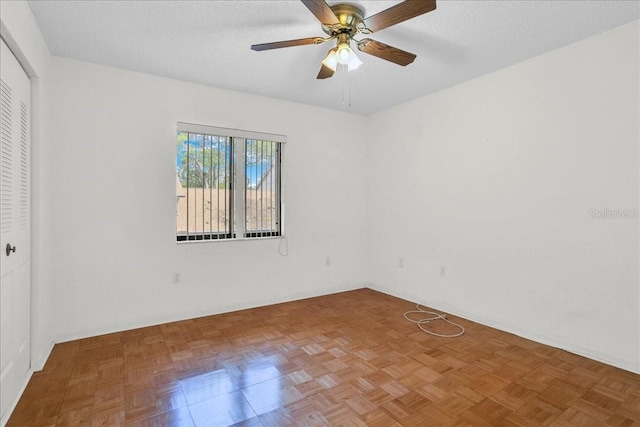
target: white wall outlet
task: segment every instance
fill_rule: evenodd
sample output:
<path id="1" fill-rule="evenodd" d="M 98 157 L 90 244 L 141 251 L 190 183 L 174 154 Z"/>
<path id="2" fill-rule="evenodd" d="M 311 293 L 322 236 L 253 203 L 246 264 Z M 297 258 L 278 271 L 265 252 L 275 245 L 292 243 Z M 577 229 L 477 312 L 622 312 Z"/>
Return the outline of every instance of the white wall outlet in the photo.
<path id="1" fill-rule="evenodd" d="M 331 260 L 329 256 L 327 256 L 326 259 L 325 264 L 326 266 L 330 266 L 331 264 Z"/>
<path id="2" fill-rule="evenodd" d="M 404 268 L 404 258 L 400 257 L 399 259 L 398 257 L 398 267 L 400 268 Z"/>
<path id="3" fill-rule="evenodd" d="M 181 283 L 181 276 L 180 272 L 173 272 L 172 279 L 173 284 L 177 284 Z"/>
<path id="4" fill-rule="evenodd" d="M 440 276 L 442 277 L 446 277 L 447 273 L 446 269 L 447 270 L 445 265 L 441 265 L 440 268 Z"/>

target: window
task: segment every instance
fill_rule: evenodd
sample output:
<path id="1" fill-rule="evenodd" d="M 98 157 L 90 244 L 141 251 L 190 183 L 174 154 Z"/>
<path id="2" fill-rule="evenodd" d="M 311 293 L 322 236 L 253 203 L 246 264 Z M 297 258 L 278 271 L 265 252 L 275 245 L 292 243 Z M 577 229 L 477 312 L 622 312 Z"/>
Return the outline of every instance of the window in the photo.
<path id="1" fill-rule="evenodd" d="M 281 184 L 282 144 L 287 141 L 284 136 L 182 123 L 178 123 L 176 153 L 176 197 L 177 241 L 195 241 L 252 238 L 278 237 L 282 235 L 282 197 Z"/>

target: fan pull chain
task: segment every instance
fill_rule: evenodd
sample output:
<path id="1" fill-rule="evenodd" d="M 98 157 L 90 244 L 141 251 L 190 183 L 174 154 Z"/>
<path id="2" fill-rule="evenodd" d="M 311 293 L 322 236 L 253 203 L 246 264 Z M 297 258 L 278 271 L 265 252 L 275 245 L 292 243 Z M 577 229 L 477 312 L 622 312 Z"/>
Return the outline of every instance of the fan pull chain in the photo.
<path id="1" fill-rule="evenodd" d="M 347 105 L 350 109 L 351 105 L 351 79 L 348 74 L 346 66 L 342 66 L 341 74 L 343 75 L 342 80 L 342 105 Z"/>
<path id="2" fill-rule="evenodd" d="M 344 70 L 345 66 L 341 66 L 341 73 L 340 73 L 342 76 L 342 104 L 345 105 L 345 94 L 346 82 L 347 74 L 345 71 L 347 70 Z"/>

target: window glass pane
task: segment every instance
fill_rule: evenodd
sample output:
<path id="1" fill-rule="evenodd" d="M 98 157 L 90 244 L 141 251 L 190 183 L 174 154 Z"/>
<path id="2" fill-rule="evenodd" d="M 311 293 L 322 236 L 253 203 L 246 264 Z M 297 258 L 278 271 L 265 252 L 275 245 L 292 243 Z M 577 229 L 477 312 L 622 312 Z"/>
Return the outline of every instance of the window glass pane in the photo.
<path id="1" fill-rule="evenodd" d="M 231 203 L 231 164 L 232 146 L 230 138 L 211 135 L 183 132 L 178 132 L 176 170 L 177 178 L 176 182 L 177 208 L 177 232 L 178 240 L 204 240 L 224 238 L 230 237 L 230 219 L 232 214 Z"/>
<path id="2" fill-rule="evenodd" d="M 279 235 L 279 169 L 280 165 L 279 158 L 279 143 L 270 141 L 246 139 L 245 168 L 246 173 L 245 188 L 245 228 L 247 237 L 274 236 Z"/>

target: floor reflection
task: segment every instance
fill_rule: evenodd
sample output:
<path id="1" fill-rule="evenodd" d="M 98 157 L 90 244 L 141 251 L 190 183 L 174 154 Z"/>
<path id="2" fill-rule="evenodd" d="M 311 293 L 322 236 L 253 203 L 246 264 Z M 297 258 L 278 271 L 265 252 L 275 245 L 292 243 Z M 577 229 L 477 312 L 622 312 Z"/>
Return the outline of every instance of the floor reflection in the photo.
<path id="1" fill-rule="evenodd" d="M 181 387 L 185 397 L 195 426 L 228 426 L 276 409 L 282 406 L 289 399 L 283 398 L 289 384 L 278 369 L 265 359 L 257 359 L 247 363 L 230 364 L 221 369 L 181 380 Z"/>
<path id="2" fill-rule="evenodd" d="M 190 411 L 194 422 L 196 426 L 228 426 L 256 416 L 256 414 L 251 407 L 240 391 L 224 394 L 215 397 L 189 406 Z"/>

